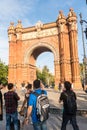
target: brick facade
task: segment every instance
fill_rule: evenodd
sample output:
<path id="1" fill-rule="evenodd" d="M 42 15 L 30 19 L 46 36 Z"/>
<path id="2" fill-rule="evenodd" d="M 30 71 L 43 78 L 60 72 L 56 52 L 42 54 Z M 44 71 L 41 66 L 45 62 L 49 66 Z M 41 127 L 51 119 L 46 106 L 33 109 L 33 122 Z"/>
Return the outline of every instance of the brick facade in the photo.
<path id="1" fill-rule="evenodd" d="M 14 26 L 14 23 L 11 23 L 8 29 L 9 45 L 9 68 L 8 81 L 10 82 L 17 83 L 19 86 L 23 81 L 32 83 L 32 82 L 36 77 L 36 65 L 35 67 L 37 57 L 42 53 L 48 51 L 48 52 L 52 52 L 54 55 L 54 60 L 55 80 L 55 86 L 58 86 L 59 81 L 60 82 L 64 82 L 64 80 L 68 80 L 73 83 L 75 89 L 77 89 L 81 88 L 80 76 L 79 71 L 79 63 L 78 54 L 77 35 L 77 19 L 76 15 L 73 10 L 74 9 L 70 9 L 69 13 L 67 18 L 64 16 L 62 11 L 59 12 L 59 15 L 56 21 L 56 22 L 51 23 L 43 24 L 39 21 L 35 26 L 26 28 L 23 28 L 22 25 L 21 21 L 18 21 L 18 22 L 17 26 Z"/>

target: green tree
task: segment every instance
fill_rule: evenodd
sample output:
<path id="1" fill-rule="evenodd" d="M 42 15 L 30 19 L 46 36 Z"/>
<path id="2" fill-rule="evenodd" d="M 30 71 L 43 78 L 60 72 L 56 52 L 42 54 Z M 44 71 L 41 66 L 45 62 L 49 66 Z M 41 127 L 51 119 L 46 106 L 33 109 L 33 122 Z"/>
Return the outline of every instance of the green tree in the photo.
<path id="1" fill-rule="evenodd" d="M 48 85 L 49 85 L 49 68 L 48 70 L 47 66 L 44 66 L 42 70 L 43 80 L 44 83 Z"/>
<path id="2" fill-rule="evenodd" d="M 37 70 L 36 74 L 38 79 L 42 80 L 42 81 L 44 84 L 45 85 L 51 86 L 49 85 L 53 86 L 54 84 L 54 76 L 50 73 L 48 68 L 46 67 L 48 66 L 44 66 L 42 70 L 42 71 L 38 69 Z"/>
<path id="3" fill-rule="evenodd" d="M 7 84 L 8 71 L 8 67 L 9 66 L 5 65 L 6 64 L 1 61 L 0 62 L 0 83 L 1 81 L 4 85 Z"/>
<path id="4" fill-rule="evenodd" d="M 83 63 L 81 63 L 79 64 L 80 68 L 80 76 L 82 82 L 84 78 L 84 68 L 83 70 L 84 66 Z"/>
<path id="5" fill-rule="evenodd" d="M 42 76 L 41 69 L 40 71 L 37 67 L 36 73 L 37 79 L 38 79 L 42 80 Z"/>

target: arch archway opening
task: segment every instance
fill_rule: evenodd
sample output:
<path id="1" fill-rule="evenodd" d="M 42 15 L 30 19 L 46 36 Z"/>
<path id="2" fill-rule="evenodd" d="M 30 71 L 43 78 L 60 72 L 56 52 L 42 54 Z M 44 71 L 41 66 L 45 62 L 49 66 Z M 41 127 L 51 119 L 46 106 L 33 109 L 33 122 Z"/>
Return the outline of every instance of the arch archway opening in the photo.
<path id="1" fill-rule="evenodd" d="M 42 70 L 44 66 L 48 66 L 46 67 L 50 70 L 48 71 L 54 75 L 54 56 L 52 52 L 44 52 L 40 54 L 37 58 L 36 63 L 36 67 L 40 69 L 41 70 Z"/>
<path id="2" fill-rule="evenodd" d="M 30 77 L 31 81 L 33 79 L 31 78 L 32 76 L 34 80 L 35 79 L 37 78 L 37 70 L 38 70 L 42 71 L 44 68 L 45 66 L 49 71 L 48 70 L 48 75 L 47 79 L 49 80 L 48 83 L 49 84 L 50 84 L 50 80 L 52 80 L 49 78 L 53 76 L 54 78 L 54 60 L 55 58 L 53 50 L 52 51 L 49 47 L 45 46 L 38 46 L 40 47 L 35 47 L 35 48 L 31 50 L 31 54 L 30 52 L 28 56 L 29 65 L 33 66 L 31 67 L 30 68 Z M 31 76 L 32 72 L 34 74 Z"/>

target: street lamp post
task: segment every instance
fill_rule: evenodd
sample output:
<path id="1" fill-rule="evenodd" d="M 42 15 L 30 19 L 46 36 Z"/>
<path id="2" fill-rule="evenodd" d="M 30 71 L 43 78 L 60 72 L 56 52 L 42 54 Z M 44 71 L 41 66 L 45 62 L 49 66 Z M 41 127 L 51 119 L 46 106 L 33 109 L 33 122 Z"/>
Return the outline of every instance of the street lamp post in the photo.
<path id="1" fill-rule="evenodd" d="M 85 32 L 86 38 L 87 39 L 87 26 L 85 31 L 83 31 L 83 22 L 87 24 L 87 21 L 82 19 L 82 14 L 80 12 L 80 21 L 82 33 L 82 37 L 83 47 L 83 51 L 84 55 L 83 60 L 83 77 L 84 85 L 87 85 L 87 61 L 85 48 L 84 35 Z"/>

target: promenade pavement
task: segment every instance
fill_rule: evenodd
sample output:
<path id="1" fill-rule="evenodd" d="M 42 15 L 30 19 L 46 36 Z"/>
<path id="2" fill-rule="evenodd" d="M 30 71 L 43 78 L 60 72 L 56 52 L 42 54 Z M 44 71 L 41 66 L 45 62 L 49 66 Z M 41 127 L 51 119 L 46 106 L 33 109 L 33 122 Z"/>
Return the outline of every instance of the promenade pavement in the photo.
<path id="1" fill-rule="evenodd" d="M 61 113 L 62 110 L 62 104 L 59 104 L 58 102 L 60 94 L 61 93 L 56 90 L 49 88 L 47 89 L 45 90 L 47 90 L 49 99 L 50 105 L 52 109 L 52 112 L 51 110 L 49 118 L 47 122 L 47 126 L 48 130 L 60 130 L 61 126 L 62 116 L 60 112 L 59 114 L 58 111 L 55 111 L 59 109 Z M 87 94 L 85 92 L 81 91 L 76 91 L 77 97 L 78 110 L 86 110 L 87 108 Z M 87 130 L 87 117 L 85 113 L 82 114 L 84 115 L 79 116 L 78 114 L 77 117 L 77 122 L 80 130 Z M 6 126 L 5 115 L 5 111 L 4 113 L 4 117 L 3 121 L 0 121 L 0 130 L 6 130 Z M 23 92 L 19 91 L 16 92 L 20 95 L 21 99 L 19 102 L 19 110 L 24 98 L 24 96 Z M 32 124 L 28 124 L 30 125 L 26 125 L 22 128 L 21 126 L 21 130 L 33 130 Z M 68 123 L 67 128 L 67 130 L 73 130 L 73 129 L 70 123 Z M 24 118 L 19 115 L 20 122 L 22 122 L 23 119 Z M 4 90 L 3 93 L 4 95 L 4 92 L 7 90 Z"/>

